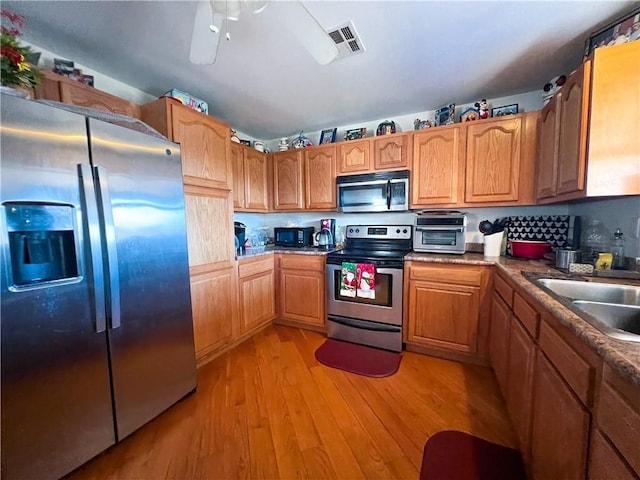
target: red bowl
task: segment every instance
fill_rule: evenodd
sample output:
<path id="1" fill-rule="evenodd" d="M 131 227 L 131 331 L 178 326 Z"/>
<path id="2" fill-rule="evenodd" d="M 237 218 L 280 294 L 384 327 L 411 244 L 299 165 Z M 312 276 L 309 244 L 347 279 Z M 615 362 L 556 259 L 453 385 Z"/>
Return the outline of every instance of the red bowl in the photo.
<path id="1" fill-rule="evenodd" d="M 540 259 L 544 257 L 544 255 L 551 251 L 551 245 L 546 241 L 535 241 L 513 240 L 511 242 L 511 253 L 513 257 L 532 259 Z"/>

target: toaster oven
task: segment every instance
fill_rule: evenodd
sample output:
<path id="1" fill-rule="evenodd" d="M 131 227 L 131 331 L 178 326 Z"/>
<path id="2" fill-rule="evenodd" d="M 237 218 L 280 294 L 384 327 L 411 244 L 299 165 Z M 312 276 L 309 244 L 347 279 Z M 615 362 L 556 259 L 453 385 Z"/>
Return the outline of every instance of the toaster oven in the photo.
<path id="1" fill-rule="evenodd" d="M 464 213 L 457 211 L 439 211 L 424 211 L 418 214 L 415 220 L 413 240 L 413 250 L 417 252 L 443 253 L 464 254 L 466 250 L 465 238 L 467 219 Z"/>

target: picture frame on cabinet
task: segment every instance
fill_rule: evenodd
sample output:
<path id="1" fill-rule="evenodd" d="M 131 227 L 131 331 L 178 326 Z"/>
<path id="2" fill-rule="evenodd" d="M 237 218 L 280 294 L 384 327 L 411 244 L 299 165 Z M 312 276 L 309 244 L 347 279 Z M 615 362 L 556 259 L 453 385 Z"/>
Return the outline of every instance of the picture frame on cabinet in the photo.
<path id="1" fill-rule="evenodd" d="M 452 124 L 454 123 L 454 119 L 455 103 L 450 104 L 442 107 L 436 110 L 435 115 L 435 120 L 436 126 L 440 126 Z"/>
<path id="2" fill-rule="evenodd" d="M 492 117 L 499 117 L 508 115 L 517 114 L 518 112 L 518 104 L 512 104 L 510 105 L 509 105 L 493 108 L 491 112 L 492 112 Z"/>
<path id="3" fill-rule="evenodd" d="M 346 131 L 344 139 L 347 141 L 361 139 L 365 137 L 367 129 L 366 127 L 360 127 L 362 128 L 351 129 Z"/>
<path id="4" fill-rule="evenodd" d="M 243 139 L 239 140 L 239 143 L 248 147 L 251 147 L 251 141 L 249 140 L 241 140 Z"/>
<path id="5" fill-rule="evenodd" d="M 640 6 L 625 15 L 619 18 L 612 23 L 597 31 L 593 32 L 586 42 L 585 47 L 584 60 L 597 48 L 604 46 L 608 46 L 640 40 Z"/>
<path id="6" fill-rule="evenodd" d="M 326 129 L 321 131 L 321 134 L 319 144 L 320 145 L 326 144 L 335 143 L 336 139 L 337 128 L 334 128 L 330 129 Z"/>

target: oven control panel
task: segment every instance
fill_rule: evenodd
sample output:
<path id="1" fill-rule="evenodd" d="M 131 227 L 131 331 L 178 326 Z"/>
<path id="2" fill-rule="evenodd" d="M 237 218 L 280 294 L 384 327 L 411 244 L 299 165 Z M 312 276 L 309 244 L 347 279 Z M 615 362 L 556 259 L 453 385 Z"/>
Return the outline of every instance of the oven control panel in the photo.
<path id="1" fill-rule="evenodd" d="M 371 239 L 394 240 L 411 240 L 413 225 L 350 225 L 345 228 L 346 238 L 357 239 Z"/>

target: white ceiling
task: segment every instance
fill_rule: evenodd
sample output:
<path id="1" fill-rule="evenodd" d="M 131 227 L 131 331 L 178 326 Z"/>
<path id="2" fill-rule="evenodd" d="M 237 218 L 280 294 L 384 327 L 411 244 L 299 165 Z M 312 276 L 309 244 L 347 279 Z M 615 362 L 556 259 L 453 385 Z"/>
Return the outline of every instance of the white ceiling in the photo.
<path id="1" fill-rule="evenodd" d="M 2 8 L 22 14 L 26 20 L 23 39 L 156 96 L 176 87 L 208 102 L 210 114 L 228 121 L 235 128 L 256 138 L 271 139 L 304 130 L 309 131 L 434 109 L 451 102 L 461 104 L 540 89 L 553 76 L 570 71 L 581 62 L 585 39 L 590 33 L 637 6 L 640 2 L 624 1 L 568 1 L 564 2 L 482 1 L 305 1 L 307 8 L 327 30 L 351 19 L 360 35 L 367 52 L 320 66 L 282 26 L 287 20 L 287 1 L 274 1 L 261 13 L 243 12 L 239 21 L 230 23 L 231 41 L 222 40 L 215 65 L 196 65 L 189 62 L 190 43 L 197 2 L 184 1 L 21 1 L 2 1 Z"/>

